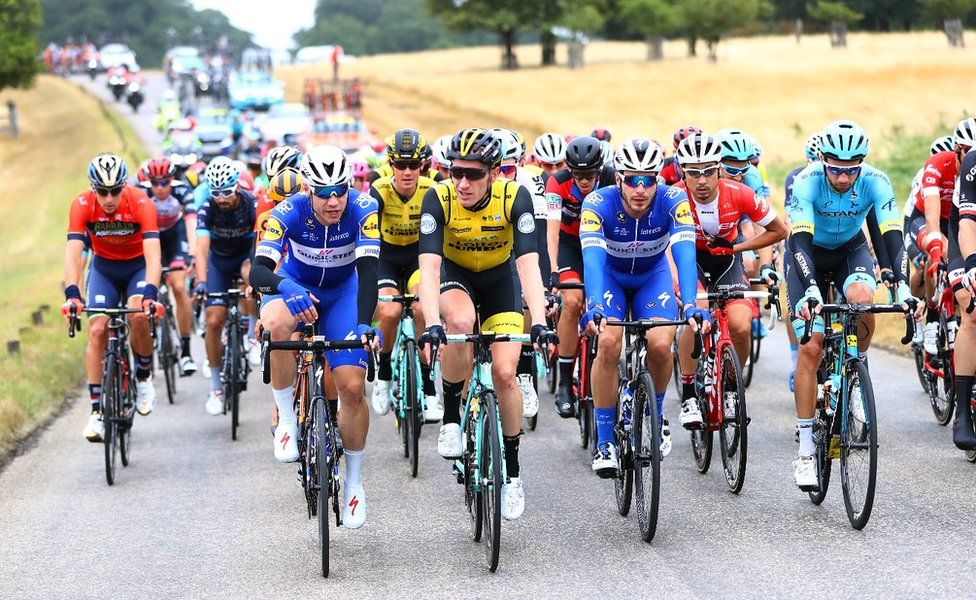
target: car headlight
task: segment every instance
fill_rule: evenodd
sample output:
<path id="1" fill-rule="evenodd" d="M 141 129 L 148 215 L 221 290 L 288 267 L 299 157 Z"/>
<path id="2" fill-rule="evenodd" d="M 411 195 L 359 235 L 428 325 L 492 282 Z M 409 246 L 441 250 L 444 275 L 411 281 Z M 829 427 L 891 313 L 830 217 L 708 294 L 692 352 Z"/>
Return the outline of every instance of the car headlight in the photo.
<path id="1" fill-rule="evenodd" d="M 190 165 L 194 164 L 198 161 L 198 156 L 195 154 L 188 154 L 183 157 L 185 161 L 185 164 Z"/>
<path id="2" fill-rule="evenodd" d="M 169 155 L 170 161 L 176 164 L 182 164 L 183 159 L 184 159 L 183 155 L 175 153 Z"/>

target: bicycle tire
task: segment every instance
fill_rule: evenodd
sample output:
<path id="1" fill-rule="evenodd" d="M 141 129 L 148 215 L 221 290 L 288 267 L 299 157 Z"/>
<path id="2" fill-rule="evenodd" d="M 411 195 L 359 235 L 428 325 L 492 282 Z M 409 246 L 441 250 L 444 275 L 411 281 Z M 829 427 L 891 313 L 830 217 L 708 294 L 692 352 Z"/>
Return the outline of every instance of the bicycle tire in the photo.
<path id="1" fill-rule="evenodd" d="M 748 418 L 746 398 L 739 360 L 733 346 L 729 344 L 722 348 L 722 378 L 719 390 L 723 420 L 719 430 L 719 439 L 724 473 L 730 492 L 737 494 L 741 491 L 745 477 L 747 458 L 747 437 Z M 729 393 L 736 393 L 734 404 L 734 415 L 729 418 Z"/>
<path id="2" fill-rule="evenodd" d="M 861 360 L 855 360 L 848 364 L 845 394 L 842 399 L 843 409 L 842 426 L 840 468 L 845 507 L 852 526 L 859 531 L 868 523 L 873 506 L 877 473 L 877 439 L 878 429 L 873 389 L 867 367 Z M 855 483 L 860 483 L 863 479 L 857 474 L 852 479 L 853 470 L 852 457 L 857 450 L 861 460 L 854 459 L 854 463 L 866 460 L 866 478 L 863 495 L 855 493 Z M 859 401 L 852 393 L 858 389 L 862 405 L 864 421 L 860 422 L 855 412 L 855 402 Z"/>
<path id="3" fill-rule="evenodd" d="M 536 393 L 538 400 L 539 380 L 538 371 L 533 363 L 533 367 L 531 375 L 533 387 Z M 536 414 L 531 417 L 526 417 L 526 422 L 530 431 L 535 431 L 538 423 L 538 409 Z"/>
<path id="4" fill-rule="evenodd" d="M 968 462 L 972 463 L 976 463 L 976 450 L 967 450 L 966 452 L 965 450 L 965 455 Z"/>
<path id="5" fill-rule="evenodd" d="M 228 399 L 231 415 L 232 440 L 237 441 L 237 436 L 239 409 L 239 402 L 240 384 L 239 386 L 241 351 L 242 346 L 241 331 L 236 318 L 228 320 L 228 347 L 225 351 L 230 350 L 229 364 L 229 371 L 224 374 L 229 382 L 228 386 L 231 393 Z"/>
<path id="6" fill-rule="evenodd" d="M 474 473 L 478 422 L 476 412 L 470 409 L 465 426 L 465 437 L 466 443 L 462 456 L 463 481 L 465 488 L 465 503 L 468 510 L 471 522 L 471 536 L 476 543 L 481 541 L 483 530 L 483 513 L 484 509 L 481 495 L 476 492 Z"/>
<path id="7" fill-rule="evenodd" d="M 313 479 L 316 489 L 317 521 L 322 576 L 328 578 L 330 569 L 330 523 L 328 507 L 330 490 L 329 461 L 325 432 L 327 431 L 325 421 L 328 416 L 326 412 L 324 398 L 318 393 L 313 405 L 312 426 L 311 438 L 315 440 L 315 458 L 313 470 Z"/>
<path id="8" fill-rule="evenodd" d="M 826 497 L 829 487 L 832 464 L 832 458 L 830 454 L 831 441 L 834 435 L 835 421 L 834 416 L 827 413 L 826 409 L 821 407 L 816 412 L 813 426 L 816 439 L 816 451 L 815 455 L 818 468 L 818 488 L 807 492 L 813 505 L 820 505 Z"/>
<path id="9" fill-rule="evenodd" d="M 163 317 L 163 322 L 161 330 L 161 340 L 160 344 L 162 351 L 159 357 L 165 381 L 167 393 L 168 403 L 175 404 L 176 386 L 175 362 L 179 360 L 173 352 L 173 345 L 175 342 L 173 338 L 173 327 L 174 325 L 172 312 L 168 305 Z"/>
<path id="10" fill-rule="evenodd" d="M 593 434 L 591 427 L 591 419 L 589 416 L 590 406 L 588 401 L 582 397 L 577 400 L 577 418 L 579 429 L 581 447 L 585 449 L 590 446 L 590 439 Z"/>
<path id="11" fill-rule="evenodd" d="M 690 430 L 690 436 L 694 459 L 699 473 L 704 474 L 709 470 L 713 447 L 713 432 L 707 429 L 704 423 L 701 428 Z M 696 369 L 695 381 L 697 398 L 700 411 L 703 417 L 708 414 L 708 404 L 704 397 L 705 391 L 702 385 L 704 378 L 703 369 L 706 361 L 700 360 Z"/>
<path id="12" fill-rule="evenodd" d="M 137 400 L 135 394 L 135 382 L 131 379 L 126 383 L 124 377 L 119 384 L 119 389 L 123 390 L 119 397 L 122 401 L 122 419 L 118 424 L 116 428 L 116 435 L 118 439 L 119 453 L 122 466 L 127 467 L 130 463 L 132 444 L 132 430 L 135 414 L 135 404 Z M 126 362 L 126 372 L 131 373 Z"/>
<path id="13" fill-rule="evenodd" d="M 422 424 L 424 420 L 418 388 L 419 374 L 419 355 L 412 339 L 407 339 L 404 344 L 405 380 L 401 382 L 401 389 L 406 388 L 405 397 L 407 412 L 407 433 L 409 448 L 411 477 L 416 478 L 418 474 L 419 460 L 419 442 Z"/>
<path id="14" fill-rule="evenodd" d="M 652 541 L 656 533 L 660 500 L 661 436 L 660 423 L 653 381 L 649 373 L 642 371 L 639 377 L 634 397 L 633 427 L 635 444 L 633 460 L 634 464 L 634 493 L 640 537 L 648 544 Z"/>
<path id="15" fill-rule="evenodd" d="M 390 382 L 390 393 L 393 410 L 395 425 L 399 434 L 404 458 L 410 459 L 410 440 L 411 434 L 409 424 L 409 411 L 404 394 L 404 388 L 400 382 L 407 380 L 406 365 L 402 352 L 402 347 L 397 347 L 396 371 L 396 379 Z"/>
<path id="16" fill-rule="evenodd" d="M 481 395 L 481 416 L 483 432 L 481 453 L 483 478 L 490 478 L 488 484 L 480 486 L 484 509 L 484 531 L 483 539 L 485 546 L 486 562 L 490 572 L 495 572 L 499 563 L 501 523 L 501 489 L 504 482 L 502 471 L 503 457 L 501 443 L 501 428 L 498 413 L 497 398 L 493 390 L 485 390 Z"/>
<path id="17" fill-rule="evenodd" d="M 621 418 L 623 390 L 627 383 L 623 369 L 618 364 L 618 400 L 615 410 L 615 433 L 617 452 L 617 474 L 614 480 L 614 491 L 617 508 L 619 514 L 626 517 L 630 511 L 633 496 L 634 476 L 633 449 L 630 438 L 630 434 Z M 633 415 L 633 407 L 631 402 L 631 415 Z"/>
<path id="18" fill-rule="evenodd" d="M 103 373 L 103 392 L 101 398 L 104 431 L 103 440 L 105 468 L 107 484 L 111 486 L 115 483 L 116 454 L 118 443 L 116 435 L 120 391 L 116 375 L 117 366 L 111 355 L 106 355 Z"/>
<path id="19" fill-rule="evenodd" d="M 929 384 L 925 367 L 925 358 L 922 346 L 914 342 L 912 342 L 911 346 L 918 379 L 923 391 L 927 394 L 930 392 L 929 388 Z"/>
<path id="20" fill-rule="evenodd" d="M 940 332 L 938 338 L 938 349 L 937 357 L 942 366 L 943 377 L 930 376 L 929 395 L 930 403 L 937 422 L 942 426 L 946 426 L 951 422 L 954 411 L 955 398 L 953 358 L 952 350 L 949 349 L 947 336 L 948 324 L 945 314 L 940 314 L 939 319 Z"/>
<path id="21" fill-rule="evenodd" d="M 675 338 L 672 344 L 673 366 L 673 381 L 675 391 L 679 400 L 682 398 L 683 390 L 681 379 L 681 373 L 679 359 L 678 340 L 680 339 L 684 326 L 678 326 L 676 333 Z"/>
<path id="22" fill-rule="evenodd" d="M 547 383 L 550 394 L 555 394 L 558 384 L 558 351 L 554 350 L 550 355 L 549 366 L 547 374 Z"/>

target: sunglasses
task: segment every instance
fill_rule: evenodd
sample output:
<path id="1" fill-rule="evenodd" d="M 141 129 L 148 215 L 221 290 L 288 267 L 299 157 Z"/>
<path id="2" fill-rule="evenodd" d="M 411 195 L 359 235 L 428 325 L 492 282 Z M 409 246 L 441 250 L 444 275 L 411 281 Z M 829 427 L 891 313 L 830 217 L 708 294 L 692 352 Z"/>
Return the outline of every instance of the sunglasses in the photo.
<path id="1" fill-rule="evenodd" d="M 161 187 L 166 186 L 170 184 L 173 178 L 166 178 L 164 179 L 155 179 L 151 180 L 151 185 L 154 187 Z"/>
<path id="2" fill-rule="evenodd" d="M 119 196 L 123 188 L 122 184 L 117 186 L 109 187 L 97 186 L 93 186 L 93 189 L 97 195 L 105 197 L 110 195 L 113 196 Z"/>
<path id="3" fill-rule="evenodd" d="M 749 170 L 749 165 L 742 167 L 734 167 L 727 165 L 723 163 L 722 168 L 728 175 L 733 177 L 743 175 Z"/>
<path id="4" fill-rule="evenodd" d="M 339 184 L 339 185 L 315 187 L 312 188 L 312 191 L 315 196 L 321 199 L 328 199 L 334 196 L 336 197 L 340 197 L 346 194 L 349 188 L 348 184 Z"/>
<path id="5" fill-rule="evenodd" d="M 571 171 L 572 177 L 575 180 L 592 180 L 597 178 L 599 174 L 599 171 L 594 169 L 595 170 L 589 170 L 581 171 L 575 170 Z"/>
<path id="6" fill-rule="evenodd" d="M 715 175 L 718 172 L 719 166 L 712 166 L 701 169 L 683 168 L 682 171 L 687 178 L 692 179 L 709 178 Z"/>
<path id="7" fill-rule="evenodd" d="M 211 195 L 216 198 L 222 198 L 232 196 L 236 191 L 236 186 L 232 186 L 234 187 L 215 189 L 211 189 Z"/>
<path id="8" fill-rule="evenodd" d="M 517 165 L 503 165 L 499 167 L 501 173 L 507 176 L 512 176 L 516 174 L 517 170 Z"/>
<path id="9" fill-rule="evenodd" d="M 657 184 L 657 175 L 624 175 L 622 178 L 623 183 L 629 187 L 634 188 L 642 185 L 646 188 L 649 188 Z"/>
<path id="10" fill-rule="evenodd" d="M 847 175 L 851 177 L 857 176 L 861 172 L 862 166 L 858 165 L 849 167 L 843 167 L 829 164 L 824 162 L 824 166 L 827 173 L 834 176 Z"/>
<path id="11" fill-rule="evenodd" d="M 393 168 L 397 170 L 418 170 L 422 167 L 422 162 L 418 160 L 396 160 L 391 163 Z"/>
<path id="12" fill-rule="evenodd" d="M 491 169 L 483 169 L 459 167 L 452 166 L 450 169 L 450 177 L 455 180 L 460 180 L 465 178 L 471 181 L 477 181 L 486 177 L 489 173 Z"/>

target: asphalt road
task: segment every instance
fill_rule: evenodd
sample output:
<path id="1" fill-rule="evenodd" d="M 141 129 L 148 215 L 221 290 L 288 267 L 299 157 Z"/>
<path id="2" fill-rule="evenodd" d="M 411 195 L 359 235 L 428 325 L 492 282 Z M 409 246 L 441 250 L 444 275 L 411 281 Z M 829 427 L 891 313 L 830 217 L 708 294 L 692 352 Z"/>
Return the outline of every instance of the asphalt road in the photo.
<path id="1" fill-rule="evenodd" d="M 865 531 L 853 531 L 848 523 L 837 478 L 822 506 L 815 506 L 793 485 L 791 464 L 795 454 L 792 397 L 788 391 L 789 355 L 781 328 L 768 338 L 748 399 L 751 416 L 748 472 L 741 495 L 730 495 L 718 468 L 702 476 L 695 469 L 687 434 L 679 429 L 662 474 L 662 502 L 657 536 L 649 546 L 639 540 L 635 518 L 616 514 L 612 484 L 591 474 L 588 456 L 579 447 L 575 422 L 558 419 L 548 395 L 543 398 L 538 430 L 524 436 L 521 451 L 528 506 L 521 520 L 503 524 L 501 565 L 494 575 L 483 567 L 483 548 L 468 538 L 468 518 L 448 463 L 436 455 L 436 426 L 423 429 L 420 476 L 411 480 L 390 416 L 373 418 L 364 470 L 370 519 L 361 531 L 333 530 L 333 572 L 327 581 L 318 575 L 315 522 L 308 521 L 295 466 L 275 462 L 268 427 L 272 399 L 255 374 L 243 399 L 241 439 L 231 442 L 229 418 L 208 416 L 203 409 L 208 382 L 201 376 L 182 380 L 176 405 L 161 403 L 150 417 L 137 419 L 132 466 L 119 470 L 115 487 L 105 485 L 101 445 L 87 444 L 80 435 L 88 409 L 86 398 L 77 400 L 0 473 L 0 597 L 231 597 L 496 597 L 651 597 L 971 597 L 976 583 L 974 468 L 951 444 L 949 431 L 935 422 L 909 360 L 874 349 L 870 359 L 880 421 L 880 468 L 874 512 Z M 151 147 L 159 141 L 148 123 L 153 101 L 133 120 Z M 670 390 L 665 411 L 675 417 L 678 405 Z M 202 346 L 195 340 L 195 358 L 202 361 Z"/>

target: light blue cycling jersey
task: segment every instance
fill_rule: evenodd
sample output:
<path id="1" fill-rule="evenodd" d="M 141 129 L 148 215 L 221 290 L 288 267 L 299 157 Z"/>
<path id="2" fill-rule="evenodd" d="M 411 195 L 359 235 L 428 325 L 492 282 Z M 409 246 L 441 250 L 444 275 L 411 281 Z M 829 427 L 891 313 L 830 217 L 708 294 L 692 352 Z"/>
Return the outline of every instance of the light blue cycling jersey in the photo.
<path id="1" fill-rule="evenodd" d="M 749 187 L 763 199 L 768 199 L 771 195 L 771 191 L 769 186 L 764 181 L 761 174 L 756 166 L 750 164 L 749 167 L 744 176 L 742 182 Z"/>
<path id="2" fill-rule="evenodd" d="M 814 245 L 829 249 L 835 249 L 848 242 L 858 234 L 871 208 L 874 207 L 881 233 L 901 229 L 901 219 L 890 180 L 887 175 L 878 169 L 864 163 L 861 172 L 851 189 L 842 195 L 829 186 L 822 162 L 813 162 L 794 178 L 791 202 L 788 209 L 793 234 L 807 232 L 812 233 Z"/>
<path id="3" fill-rule="evenodd" d="M 201 180 L 198 186 L 193 189 L 193 202 L 196 210 L 199 211 L 202 206 L 211 196 L 209 183 Z"/>

